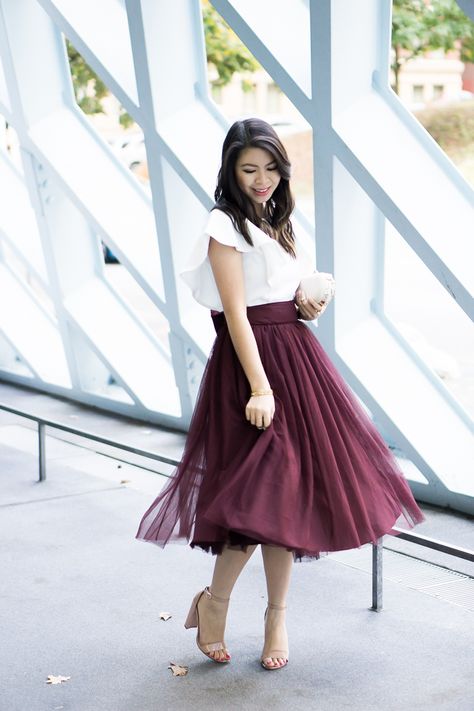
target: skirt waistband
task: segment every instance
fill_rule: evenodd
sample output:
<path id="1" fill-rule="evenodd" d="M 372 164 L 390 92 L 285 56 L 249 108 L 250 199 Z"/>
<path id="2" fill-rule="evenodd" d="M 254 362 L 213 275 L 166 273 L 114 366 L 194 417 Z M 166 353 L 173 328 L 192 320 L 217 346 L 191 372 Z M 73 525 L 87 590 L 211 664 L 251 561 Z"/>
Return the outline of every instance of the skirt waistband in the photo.
<path id="1" fill-rule="evenodd" d="M 247 316 L 250 323 L 254 325 L 279 324 L 295 322 L 298 320 L 297 311 L 293 300 L 281 302 L 271 302 L 247 307 Z M 225 315 L 223 311 L 219 312 L 211 311 L 211 316 L 217 333 L 226 323 Z"/>

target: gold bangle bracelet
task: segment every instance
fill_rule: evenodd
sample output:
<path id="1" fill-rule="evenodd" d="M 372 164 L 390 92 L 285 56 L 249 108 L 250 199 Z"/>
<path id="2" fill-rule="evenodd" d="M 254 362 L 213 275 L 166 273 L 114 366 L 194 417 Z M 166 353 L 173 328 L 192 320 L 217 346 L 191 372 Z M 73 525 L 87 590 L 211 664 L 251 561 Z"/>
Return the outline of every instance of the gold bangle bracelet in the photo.
<path id="1" fill-rule="evenodd" d="M 251 392 L 251 396 L 258 396 L 269 395 L 273 394 L 273 390 L 271 389 L 265 390 L 261 389 L 263 390 L 256 390 Z"/>

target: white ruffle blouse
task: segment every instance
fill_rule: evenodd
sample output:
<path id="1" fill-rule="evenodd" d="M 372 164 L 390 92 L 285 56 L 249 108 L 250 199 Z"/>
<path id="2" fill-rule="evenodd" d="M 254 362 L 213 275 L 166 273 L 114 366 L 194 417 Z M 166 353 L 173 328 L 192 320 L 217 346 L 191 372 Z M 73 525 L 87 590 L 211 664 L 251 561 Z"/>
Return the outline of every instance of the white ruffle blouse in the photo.
<path id="1" fill-rule="evenodd" d="M 280 244 L 251 222 L 247 222 L 253 245 L 248 244 L 242 235 L 235 229 L 229 216 L 219 209 L 214 209 L 209 214 L 203 231 L 194 246 L 189 261 L 184 270 L 180 271 L 180 276 L 190 288 L 193 296 L 198 303 L 213 310 L 224 311 L 208 256 L 209 241 L 211 236 L 223 244 L 233 247 L 241 253 L 247 306 L 292 300 L 302 277 L 307 276 L 315 271 L 314 263 L 295 237 L 295 243 L 297 258 L 293 258 Z"/>

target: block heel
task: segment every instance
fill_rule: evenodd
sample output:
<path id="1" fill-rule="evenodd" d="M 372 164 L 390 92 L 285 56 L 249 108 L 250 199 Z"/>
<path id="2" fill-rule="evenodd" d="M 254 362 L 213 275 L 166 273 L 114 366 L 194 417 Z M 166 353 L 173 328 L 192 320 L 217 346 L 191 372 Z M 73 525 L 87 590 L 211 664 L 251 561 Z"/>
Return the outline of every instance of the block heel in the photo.
<path id="1" fill-rule="evenodd" d="M 224 641 L 209 643 L 203 643 L 200 638 L 199 619 L 199 613 L 198 604 L 204 595 L 209 599 L 213 599 L 217 602 L 227 604 L 230 598 L 224 599 L 212 594 L 208 586 L 202 591 L 197 593 L 193 600 L 187 617 L 184 626 L 186 629 L 193 628 L 197 628 L 196 643 L 201 652 L 210 659 L 215 662 L 221 664 L 230 662 L 230 657 Z M 211 652 L 220 651 L 225 652 L 226 657 L 217 659 L 211 656 Z"/>
<path id="2" fill-rule="evenodd" d="M 197 604 L 203 592 L 199 592 L 194 598 L 189 611 L 186 619 L 183 626 L 187 629 L 194 628 L 198 628 L 198 621 Z"/>

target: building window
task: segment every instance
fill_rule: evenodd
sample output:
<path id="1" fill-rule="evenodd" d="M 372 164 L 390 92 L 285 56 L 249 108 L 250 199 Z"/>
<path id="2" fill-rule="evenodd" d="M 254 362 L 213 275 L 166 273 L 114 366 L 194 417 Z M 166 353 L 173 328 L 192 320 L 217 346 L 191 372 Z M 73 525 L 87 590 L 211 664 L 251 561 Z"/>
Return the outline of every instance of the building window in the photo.
<path id="1" fill-rule="evenodd" d="M 413 85 L 412 90 L 413 94 L 412 94 L 414 103 L 415 102 L 423 102 L 424 98 L 424 86 L 422 85 Z"/>
<path id="2" fill-rule="evenodd" d="M 444 85 L 433 85 L 433 92 L 432 96 L 434 101 L 435 100 L 442 99 L 444 94 Z"/>

